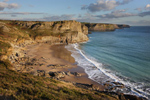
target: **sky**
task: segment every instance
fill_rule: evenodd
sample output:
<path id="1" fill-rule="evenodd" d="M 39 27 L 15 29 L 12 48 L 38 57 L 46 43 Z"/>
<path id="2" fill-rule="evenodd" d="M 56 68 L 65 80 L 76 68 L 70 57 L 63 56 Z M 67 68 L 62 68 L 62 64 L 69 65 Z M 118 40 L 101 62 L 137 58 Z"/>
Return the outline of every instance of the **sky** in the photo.
<path id="1" fill-rule="evenodd" d="M 101 23 L 125 24 L 128 24 L 132 26 L 150 26 L 150 0 L 0 0 L 0 19 L 5 20 L 16 20 L 37 21 L 49 21 L 70 20 L 75 20 L 80 22 Z"/>

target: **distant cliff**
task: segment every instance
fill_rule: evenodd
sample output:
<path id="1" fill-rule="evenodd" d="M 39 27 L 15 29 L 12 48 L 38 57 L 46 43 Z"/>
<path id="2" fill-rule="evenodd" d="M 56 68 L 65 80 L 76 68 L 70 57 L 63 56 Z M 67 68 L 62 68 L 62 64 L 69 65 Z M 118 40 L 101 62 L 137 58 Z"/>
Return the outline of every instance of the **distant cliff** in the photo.
<path id="1" fill-rule="evenodd" d="M 96 23 L 83 23 L 81 24 L 87 26 L 89 31 L 114 31 L 115 29 L 128 28 L 131 26 L 123 24 L 122 25 L 112 24 Z"/>

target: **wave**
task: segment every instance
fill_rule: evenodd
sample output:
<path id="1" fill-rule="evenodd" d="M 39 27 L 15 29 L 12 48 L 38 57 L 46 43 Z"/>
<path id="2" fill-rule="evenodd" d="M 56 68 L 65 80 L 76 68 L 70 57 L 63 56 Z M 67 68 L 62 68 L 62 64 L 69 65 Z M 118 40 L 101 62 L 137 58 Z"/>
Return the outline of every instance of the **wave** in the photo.
<path id="1" fill-rule="evenodd" d="M 124 92 L 122 93 L 136 95 L 141 97 L 150 98 L 150 93 L 143 91 L 143 84 L 145 83 L 138 83 L 132 82 L 129 80 L 130 79 L 124 76 L 121 76 L 119 73 L 111 71 L 111 70 L 105 68 L 105 64 L 99 62 L 94 58 L 90 56 L 86 55 L 85 56 L 84 50 L 83 52 L 80 48 L 79 50 L 79 44 L 77 43 L 73 44 L 70 44 L 67 46 L 66 47 L 68 50 L 72 52 L 72 55 L 75 59 L 78 65 L 79 66 L 85 69 L 85 71 L 88 75 L 89 78 L 94 81 L 100 83 L 98 84 L 102 84 L 108 81 L 113 82 L 118 82 L 124 84 L 125 88 L 126 87 L 124 90 L 120 90 Z M 147 88 L 147 90 L 150 90 L 150 89 Z"/>

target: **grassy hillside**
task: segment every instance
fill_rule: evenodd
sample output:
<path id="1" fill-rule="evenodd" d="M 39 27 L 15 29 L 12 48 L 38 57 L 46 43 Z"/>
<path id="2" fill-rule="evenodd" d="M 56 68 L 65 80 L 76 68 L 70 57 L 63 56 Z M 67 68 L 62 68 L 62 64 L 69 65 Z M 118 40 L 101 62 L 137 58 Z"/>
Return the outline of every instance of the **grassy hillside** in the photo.
<path id="1" fill-rule="evenodd" d="M 0 64 L 0 99 L 2 99 L 6 98 L 6 100 L 8 99 L 27 100 L 41 100 L 39 99 L 48 100 L 107 100 L 105 99 L 113 100 L 118 99 L 114 96 L 106 94 L 97 92 L 96 91 L 92 91 L 79 88 L 76 87 L 70 83 L 61 82 L 56 80 L 32 75 L 23 73 L 19 73 L 11 70 L 11 64 L 7 61 L 1 61 Z"/>

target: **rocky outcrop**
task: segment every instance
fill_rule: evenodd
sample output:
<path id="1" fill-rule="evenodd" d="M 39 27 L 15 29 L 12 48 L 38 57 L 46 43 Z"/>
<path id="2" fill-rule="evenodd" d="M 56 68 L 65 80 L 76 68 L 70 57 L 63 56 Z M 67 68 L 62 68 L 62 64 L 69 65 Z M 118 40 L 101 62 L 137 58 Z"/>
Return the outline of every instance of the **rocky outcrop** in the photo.
<path id="1" fill-rule="evenodd" d="M 116 29 L 127 28 L 131 27 L 128 25 L 124 25 L 126 24 L 120 25 L 114 24 L 110 24 L 96 23 L 83 23 L 81 24 L 87 26 L 89 31 L 114 31 Z"/>
<path id="2" fill-rule="evenodd" d="M 59 71 L 57 72 L 49 72 L 49 76 L 53 78 L 58 79 L 58 80 L 67 76 L 68 76 L 72 75 L 76 77 L 80 77 L 82 75 L 80 73 L 76 72 L 72 72 L 66 71 L 68 72 Z"/>
<path id="3" fill-rule="evenodd" d="M 87 26 L 89 31 L 114 31 L 116 28 L 116 26 L 112 24 L 107 24 L 93 23 L 86 23 L 83 25 Z"/>
<path id="4" fill-rule="evenodd" d="M 130 28 L 130 26 L 128 25 L 122 24 L 124 25 L 119 25 L 117 26 L 121 29 L 122 28 Z"/>

